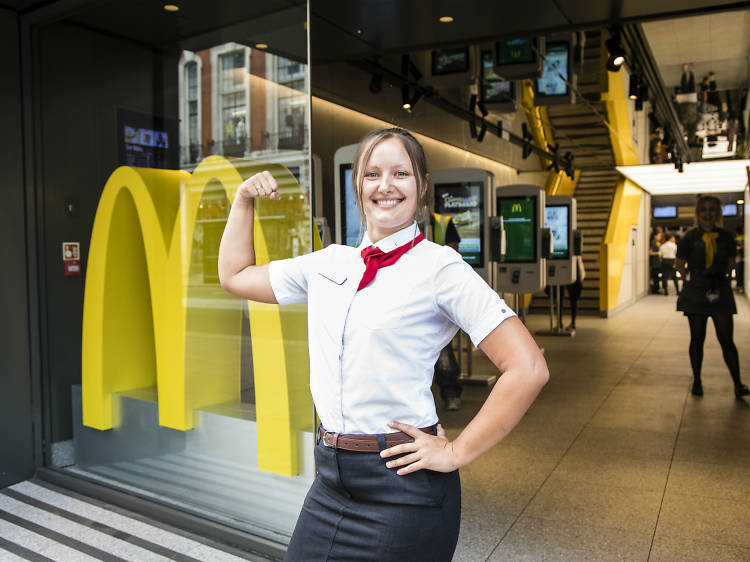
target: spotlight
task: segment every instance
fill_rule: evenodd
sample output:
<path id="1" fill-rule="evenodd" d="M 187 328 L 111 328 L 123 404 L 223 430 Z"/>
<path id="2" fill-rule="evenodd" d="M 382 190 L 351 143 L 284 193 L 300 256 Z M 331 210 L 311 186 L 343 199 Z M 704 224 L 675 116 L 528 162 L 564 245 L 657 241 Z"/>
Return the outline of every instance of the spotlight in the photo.
<path id="1" fill-rule="evenodd" d="M 640 81 L 636 74 L 632 74 L 630 77 L 629 86 L 629 99 L 634 100 L 638 99 L 639 95 Z"/>
<path id="2" fill-rule="evenodd" d="M 486 117 L 488 115 L 488 111 L 484 102 L 480 101 L 477 104 L 478 109 L 479 109 L 482 116 L 482 117 Z"/>
<path id="3" fill-rule="evenodd" d="M 417 103 L 421 98 L 422 97 L 422 93 L 420 89 L 419 88 L 415 88 L 415 92 L 410 101 L 410 109 L 412 112 Z"/>
<path id="4" fill-rule="evenodd" d="M 411 101 L 409 93 L 409 89 L 408 85 L 402 85 L 402 107 L 404 110 L 411 111 Z"/>
<path id="5" fill-rule="evenodd" d="M 638 111 L 642 111 L 644 102 L 648 100 L 648 88 L 646 82 L 641 82 L 639 86 L 638 94 L 635 105 L 635 109 Z"/>
<path id="6" fill-rule="evenodd" d="M 487 123 L 483 122 L 481 126 L 480 130 L 477 136 L 477 140 L 478 142 L 482 142 L 484 138 L 487 131 Z"/>
<path id="7" fill-rule="evenodd" d="M 619 71 L 625 60 L 626 53 L 622 46 L 620 36 L 618 31 L 614 31 L 609 39 L 605 43 L 606 46 L 609 52 L 609 56 L 606 65 L 607 70 L 614 72 Z"/>
<path id="8" fill-rule="evenodd" d="M 383 75 L 378 73 L 373 74 L 369 85 L 369 89 L 371 93 L 376 94 L 380 93 L 382 91 Z"/>

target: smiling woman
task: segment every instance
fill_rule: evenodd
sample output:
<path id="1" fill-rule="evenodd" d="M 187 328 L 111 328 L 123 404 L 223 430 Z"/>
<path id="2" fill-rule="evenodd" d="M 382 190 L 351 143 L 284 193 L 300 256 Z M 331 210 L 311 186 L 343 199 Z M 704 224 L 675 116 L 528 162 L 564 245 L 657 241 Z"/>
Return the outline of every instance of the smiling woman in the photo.
<path id="1" fill-rule="evenodd" d="M 252 299 L 285 305 L 307 301 L 311 391 L 321 422 L 315 453 L 317 476 L 307 496 L 286 554 L 286 560 L 449 561 L 455 551 L 460 521 L 460 484 L 458 470 L 502 440 L 522 417 L 548 378 L 548 370 L 538 347 L 510 308 L 453 249 L 424 240 L 413 217 L 425 199 L 429 180 L 423 148 L 407 130 L 377 129 L 365 136 L 358 149 L 353 173 L 355 194 L 367 228 L 359 248 L 332 245 L 315 253 L 256 266 L 253 245 L 254 198 L 278 198 L 277 180 L 267 172 L 257 173 L 239 186 L 218 254 L 221 284 L 231 292 Z M 431 386 L 436 359 L 460 327 L 503 373 L 480 412 L 454 441 L 449 441 L 438 421 Z"/>

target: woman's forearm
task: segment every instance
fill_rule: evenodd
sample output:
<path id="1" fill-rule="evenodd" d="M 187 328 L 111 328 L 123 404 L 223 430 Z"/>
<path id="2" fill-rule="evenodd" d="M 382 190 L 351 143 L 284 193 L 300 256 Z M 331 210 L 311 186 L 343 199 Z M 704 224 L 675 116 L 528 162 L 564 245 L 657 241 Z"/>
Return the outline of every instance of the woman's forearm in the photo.
<path id="1" fill-rule="evenodd" d="M 228 287 L 235 276 L 249 266 L 255 265 L 255 258 L 253 234 L 254 218 L 254 203 L 252 199 L 237 195 L 230 211 L 220 244 L 218 260 L 218 268 L 219 280 L 224 289 Z"/>

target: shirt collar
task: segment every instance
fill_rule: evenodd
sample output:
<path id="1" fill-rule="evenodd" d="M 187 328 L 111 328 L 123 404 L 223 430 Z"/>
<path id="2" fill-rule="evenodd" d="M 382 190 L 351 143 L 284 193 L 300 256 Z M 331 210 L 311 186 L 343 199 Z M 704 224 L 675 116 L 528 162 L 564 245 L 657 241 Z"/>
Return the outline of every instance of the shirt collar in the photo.
<path id="1" fill-rule="evenodd" d="M 385 253 L 389 252 L 411 241 L 418 235 L 420 231 L 415 220 L 412 224 L 382 239 L 374 245 Z M 365 248 L 369 247 L 373 244 L 367 232 L 365 232 L 361 244 L 357 247 L 360 251 Z"/>

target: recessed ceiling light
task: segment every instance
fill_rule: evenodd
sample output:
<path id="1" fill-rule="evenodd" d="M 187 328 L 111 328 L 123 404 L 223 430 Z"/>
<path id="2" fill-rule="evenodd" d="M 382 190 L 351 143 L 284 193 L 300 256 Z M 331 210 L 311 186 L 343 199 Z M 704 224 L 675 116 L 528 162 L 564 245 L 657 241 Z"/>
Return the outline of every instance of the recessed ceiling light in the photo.
<path id="1" fill-rule="evenodd" d="M 744 200 L 742 199 L 740 199 L 736 201 L 737 204 L 742 205 L 744 204 Z"/>
<path id="2" fill-rule="evenodd" d="M 178 5 L 169 3 L 171 4 L 167 4 L 163 5 L 163 9 L 166 11 L 171 12 L 176 12 L 180 9 Z"/>
<path id="3" fill-rule="evenodd" d="M 439 21 L 443 23 L 450 23 L 454 21 L 454 18 L 450 16 L 444 16 L 439 18 Z"/>
<path id="4" fill-rule="evenodd" d="M 258 43 L 254 46 L 258 49 L 267 49 L 268 47 L 268 45 L 264 43 Z"/>

